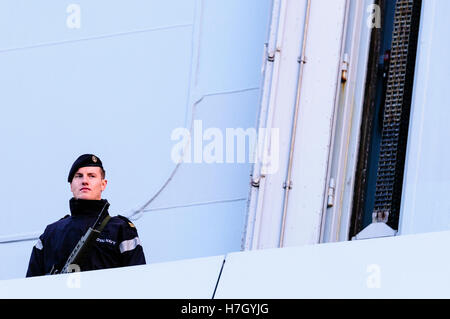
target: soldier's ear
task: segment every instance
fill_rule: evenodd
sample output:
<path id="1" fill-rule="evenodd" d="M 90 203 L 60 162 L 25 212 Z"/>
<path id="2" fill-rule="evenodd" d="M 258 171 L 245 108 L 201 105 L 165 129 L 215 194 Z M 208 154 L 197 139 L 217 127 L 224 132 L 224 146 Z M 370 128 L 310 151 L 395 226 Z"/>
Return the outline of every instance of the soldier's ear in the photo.
<path id="1" fill-rule="evenodd" d="M 105 179 L 103 179 L 101 183 L 102 185 L 101 184 L 102 188 L 102 191 L 104 191 L 106 187 L 107 183 L 107 180 Z"/>

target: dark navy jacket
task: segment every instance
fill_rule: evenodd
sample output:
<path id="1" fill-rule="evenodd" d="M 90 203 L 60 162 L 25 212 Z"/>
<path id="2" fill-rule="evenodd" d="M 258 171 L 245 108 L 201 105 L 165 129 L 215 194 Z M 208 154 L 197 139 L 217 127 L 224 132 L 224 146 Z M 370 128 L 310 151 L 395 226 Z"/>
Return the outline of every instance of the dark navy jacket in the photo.
<path id="1" fill-rule="evenodd" d="M 95 222 L 101 210 L 107 202 L 105 199 L 99 200 L 83 200 L 71 198 L 70 203 L 71 214 L 52 224 L 48 225 L 33 248 L 26 276 L 30 277 L 48 274 L 54 265 L 56 269 L 61 270 L 70 254 L 80 239 Z M 142 247 L 135 226 L 125 217 L 119 215 L 111 218 L 95 242 L 91 247 L 85 259 L 79 266 L 81 271 L 137 265 L 146 264 Z"/>

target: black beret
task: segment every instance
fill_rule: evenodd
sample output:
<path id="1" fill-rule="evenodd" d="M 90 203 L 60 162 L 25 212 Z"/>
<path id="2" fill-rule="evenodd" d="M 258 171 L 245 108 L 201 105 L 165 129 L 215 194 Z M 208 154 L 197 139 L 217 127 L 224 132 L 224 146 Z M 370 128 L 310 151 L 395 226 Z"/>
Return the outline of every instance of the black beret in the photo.
<path id="1" fill-rule="evenodd" d="M 102 161 L 96 156 L 92 154 L 83 154 L 76 159 L 71 168 L 68 177 L 68 182 L 71 183 L 74 176 L 78 169 L 82 167 L 86 167 L 90 166 L 93 167 L 101 167 L 104 173 L 104 171 L 105 171 L 102 165 Z"/>

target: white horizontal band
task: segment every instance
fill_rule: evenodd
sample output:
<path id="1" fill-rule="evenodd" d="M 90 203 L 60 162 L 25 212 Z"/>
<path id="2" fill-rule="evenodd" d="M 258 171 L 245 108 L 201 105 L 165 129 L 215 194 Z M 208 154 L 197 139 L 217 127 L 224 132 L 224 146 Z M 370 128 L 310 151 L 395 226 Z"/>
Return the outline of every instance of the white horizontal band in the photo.
<path id="1" fill-rule="evenodd" d="M 35 245 L 36 248 L 40 250 L 44 249 L 43 248 L 43 245 L 41 240 L 39 238 Z"/>
<path id="2" fill-rule="evenodd" d="M 140 240 L 137 236 L 133 239 L 124 241 L 122 243 L 121 242 L 119 247 L 121 253 L 135 249 L 137 246 L 141 244 Z"/>

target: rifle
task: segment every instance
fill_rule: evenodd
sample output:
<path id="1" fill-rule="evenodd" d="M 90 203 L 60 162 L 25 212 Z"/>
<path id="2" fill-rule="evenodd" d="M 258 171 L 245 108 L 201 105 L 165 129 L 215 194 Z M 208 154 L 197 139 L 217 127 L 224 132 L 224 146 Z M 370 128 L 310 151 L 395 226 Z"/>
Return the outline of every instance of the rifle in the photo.
<path id="1" fill-rule="evenodd" d="M 72 272 L 70 266 L 74 264 L 79 264 L 82 259 L 86 256 L 86 254 L 91 246 L 99 236 L 101 232 L 111 218 L 109 215 L 106 215 L 100 225 L 99 223 L 101 216 L 102 218 L 103 212 L 111 205 L 107 202 L 106 202 L 93 225 L 91 226 L 78 242 L 73 250 L 69 256 L 61 271 L 58 271 L 55 267 L 55 265 L 53 265 L 49 273 L 50 275 L 57 274 L 62 274 Z"/>

